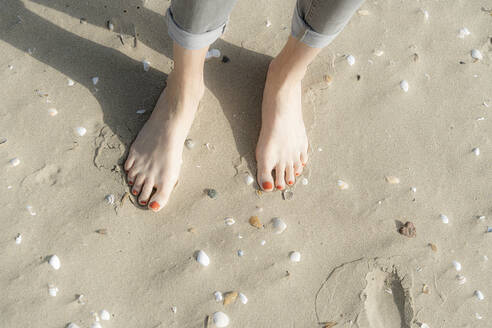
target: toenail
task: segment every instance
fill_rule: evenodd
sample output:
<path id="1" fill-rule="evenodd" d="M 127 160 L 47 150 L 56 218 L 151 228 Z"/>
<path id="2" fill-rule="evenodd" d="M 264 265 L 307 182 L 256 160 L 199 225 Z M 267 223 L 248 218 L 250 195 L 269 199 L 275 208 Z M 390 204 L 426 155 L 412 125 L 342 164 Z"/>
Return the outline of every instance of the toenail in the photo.
<path id="1" fill-rule="evenodd" d="M 279 185 L 280 186 L 275 187 L 279 190 L 282 190 L 283 188 L 283 187 Z"/>
<path id="2" fill-rule="evenodd" d="M 291 185 L 293 184 L 293 181 L 288 181 L 288 184 Z"/>
<path id="3" fill-rule="evenodd" d="M 133 182 L 132 181 L 128 181 L 128 182 L 129 185 L 133 185 Z"/>
<path id="4" fill-rule="evenodd" d="M 158 210 L 160 207 L 160 205 L 155 201 L 154 201 L 150 203 L 150 208 L 152 208 L 154 210 Z"/>
<path id="5" fill-rule="evenodd" d="M 147 203 L 147 201 L 140 201 L 141 206 L 142 205 L 146 205 Z"/>
<path id="6" fill-rule="evenodd" d="M 272 183 L 267 181 L 268 182 L 263 182 L 262 185 L 263 189 L 264 189 L 268 190 L 273 188 L 273 187 Z"/>
<path id="7" fill-rule="evenodd" d="M 305 166 L 307 164 L 303 163 L 302 162 L 302 166 Z"/>
<path id="8" fill-rule="evenodd" d="M 133 195 L 137 195 L 139 193 L 135 190 L 132 191 Z"/>
<path id="9" fill-rule="evenodd" d="M 295 175 L 297 176 L 301 175 L 300 174 L 296 172 Z"/>

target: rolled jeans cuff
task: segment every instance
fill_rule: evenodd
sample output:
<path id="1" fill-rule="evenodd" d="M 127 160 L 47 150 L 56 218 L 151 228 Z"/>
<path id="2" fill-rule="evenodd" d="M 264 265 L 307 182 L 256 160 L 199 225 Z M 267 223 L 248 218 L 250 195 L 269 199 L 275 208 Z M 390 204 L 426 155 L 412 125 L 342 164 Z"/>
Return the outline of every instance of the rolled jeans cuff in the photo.
<path id="1" fill-rule="evenodd" d="M 313 48 L 322 48 L 326 46 L 332 42 L 337 36 L 341 31 L 341 30 L 335 34 L 331 35 L 321 34 L 314 31 L 304 20 L 301 16 L 298 9 L 296 4 L 292 20 L 291 29 L 291 35 L 307 45 Z"/>
<path id="2" fill-rule="evenodd" d="M 225 32 L 226 23 L 213 30 L 204 33 L 198 34 L 193 34 L 188 32 L 184 30 L 178 26 L 173 18 L 172 12 L 168 9 L 166 13 L 166 20 L 168 28 L 168 33 L 170 37 L 182 47 L 190 50 L 194 50 L 203 48 L 210 45 L 218 39 Z"/>

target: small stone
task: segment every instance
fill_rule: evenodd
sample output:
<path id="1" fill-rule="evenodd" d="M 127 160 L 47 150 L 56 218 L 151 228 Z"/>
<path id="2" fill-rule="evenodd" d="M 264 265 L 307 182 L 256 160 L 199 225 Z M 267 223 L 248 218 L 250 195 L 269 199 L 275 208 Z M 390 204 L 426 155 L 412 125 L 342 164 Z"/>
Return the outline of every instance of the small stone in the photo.
<path id="1" fill-rule="evenodd" d="M 75 128 L 75 133 L 79 136 L 83 136 L 87 133 L 87 129 L 83 127 L 79 127 Z"/>
<path id="2" fill-rule="evenodd" d="M 400 83 L 400 87 L 404 92 L 408 92 L 409 88 L 409 84 L 406 80 L 402 80 Z"/>
<path id="3" fill-rule="evenodd" d="M 50 285 L 48 287 L 48 292 L 50 296 L 54 297 L 58 294 L 57 293 L 59 290 L 56 286 Z"/>
<path id="4" fill-rule="evenodd" d="M 282 192 L 282 196 L 284 200 L 290 200 L 292 199 L 294 195 L 293 191 L 289 190 L 286 190 Z"/>
<path id="5" fill-rule="evenodd" d="M 270 20 L 267 20 L 265 23 L 266 27 L 270 27 L 272 24 Z"/>
<path id="6" fill-rule="evenodd" d="M 96 85 L 98 83 L 99 79 L 99 77 L 92 77 L 92 81 L 93 85 Z"/>
<path id="7" fill-rule="evenodd" d="M 95 322 L 91 324 L 90 328 L 102 328 L 102 326 L 99 322 Z"/>
<path id="8" fill-rule="evenodd" d="M 367 10 L 360 9 L 362 10 L 358 10 L 357 13 L 360 16 L 366 16 L 370 15 L 370 12 Z"/>
<path id="9" fill-rule="evenodd" d="M 105 196 L 105 201 L 106 199 L 107 204 L 112 205 L 113 205 L 115 201 L 115 196 L 113 194 L 109 194 Z"/>
<path id="10" fill-rule="evenodd" d="M 244 256 L 244 254 L 243 250 L 238 250 L 237 255 L 238 253 L 239 258 L 240 257 Z"/>
<path id="11" fill-rule="evenodd" d="M 459 30 L 458 38 L 462 38 L 463 39 L 467 36 L 471 34 L 469 30 L 465 27 L 464 27 Z"/>
<path id="12" fill-rule="evenodd" d="M 477 298 L 478 300 L 482 300 L 484 299 L 484 295 L 483 294 L 480 290 L 476 290 L 474 293 L 474 294 Z"/>
<path id="13" fill-rule="evenodd" d="M 22 235 L 19 233 L 18 233 L 15 239 L 15 243 L 17 244 L 21 244 L 22 240 Z"/>
<path id="14" fill-rule="evenodd" d="M 430 289 L 428 285 L 424 284 L 423 283 L 422 292 L 422 293 L 427 294 L 431 293 L 430 292 Z"/>
<path id="15" fill-rule="evenodd" d="M 77 296 L 76 294 L 76 299 L 77 303 L 82 304 L 82 305 L 85 304 L 84 297 L 84 295 L 82 294 L 78 294 Z"/>
<path id="16" fill-rule="evenodd" d="M 355 57 L 351 55 L 349 55 L 346 57 L 347 63 L 351 66 L 353 66 L 355 63 Z"/>
<path id="17" fill-rule="evenodd" d="M 222 58 L 222 63 L 226 63 L 230 62 L 230 58 L 229 57 L 224 55 Z"/>
<path id="18" fill-rule="evenodd" d="M 416 193 L 417 189 L 416 187 L 411 187 L 411 191 L 414 193 Z"/>
<path id="19" fill-rule="evenodd" d="M 210 260 L 208 256 L 204 251 L 200 250 L 201 251 L 198 251 L 196 258 L 197 262 L 201 264 L 203 266 L 207 266 L 210 264 Z"/>
<path id="20" fill-rule="evenodd" d="M 302 178 L 301 181 L 302 185 L 308 185 L 309 182 L 307 178 Z"/>
<path id="21" fill-rule="evenodd" d="M 147 111 L 144 109 L 140 109 L 135 112 L 140 115 L 145 113 Z"/>
<path id="22" fill-rule="evenodd" d="M 144 59 L 142 62 L 144 71 L 147 71 L 145 72 L 149 71 L 150 67 L 150 63 L 149 61 Z"/>
<path id="23" fill-rule="evenodd" d="M 373 52 L 374 55 L 379 57 L 380 55 L 381 57 L 384 53 L 385 52 L 379 49 L 375 49 Z"/>
<path id="24" fill-rule="evenodd" d="M 212 199 L 216 199 L 218 195 L 217 191 L 214 189 L 206 189 L 205 191 L 208 197 L 210 197 Z"/>
<path id="25" fill-rule="evenodd" d="M 452 264 L 456 271 L 461 271 L 462 267 L 460 262 L 456 261 L 452 261 Z"/>
<path id="26" fill-rule="evenodd" d="M 254 178 L 250 175 L 248 173 L 245 177 L 245 181 L 246 185 L 250 185 L 254 182 Z"/>
<path id="27" fill-rule="evenodd" d="M 16 158 L 14 158 L 10 160 L 10 165 L 14 167 L 19 165 L 20 163 L 20 159 Z"/>
<path id="28" fill-rule="evenodd" d="M 80 18 L 80 24 L 87 24 L 87 22 L 86 18 Z"/>
<path id="29" fill-rule="evenodd" d="M 52 108 L 48 109 L 48 114 L 51 116 L 55 116 L 59 113 L 58 112 L 55 108 Z"/>
<path id="30" fill-rule="evenodd" d="M 176 306 L 172 306 L 171 309 L 171 310 L 173 313 L 177 313 L 177 307 Z"/>
<path id="31" fill-rule="evenodd" d="M 257 229 L 261 229 L 263 226 L 260 221 L 258 217 L 259 216 L 251 216 L 249 220 L 250 225 L 257 228 Z"/>
<path id="32" fill-rule="evenodd" d="M 260 244 L 263 246 L 267 243 L 266 242 L 265 240 L 261 240 Z"/>
<path id="33" fill-rule="evenodd" d="M 114 25 L 110 20 L 108 21 L 107 22 L 107 28 L 111 31 L 115 30 L 114 29 Z"/>
<path id="34" fill-rule="evenodd" d="M 67 328 L 79 328 L 79 326 L 73 323 L 69 323 L 66 327 Z"/>
<path id="35" fill-rule="evenodd" d="M 427 244 L 429 245 L 432 251 L 437 252 L 437 250 L 438 250 L 436 245 L 432 243 Z"/>
<path id="36" fill-rule="evenodd" d="M 416 229 L 413 223 L 409 221 L 408 221 L 403 225 L 405 226 L 400 227 L 399 232 L 401 234 L 407 237 L 412 238 L 416 237 Z"/>
<path id="37" fill-rule="evenodd" d="M 224 293 L 223 305 L 225 306 L 231 304 L 235 302 L 238 296 L 238 292 L 232 291 L 233 292 L 229 292 L 225 294 Z"/>
<path id="38" fill-rule="evenodd" d="M 333 80 L 333 79 L 330 75 L 326 74 L 323 77 L 324 81 L 329 85 L 332 84 Z"/>
<path id="39" fill-rule="evenodd" d="M 103 235 L 107 235 L 108 232 L 106 228 L 101 228 L 103 229 L 99 229 L 95 231 L 97 233 Z"/>
<path id="40" fill-rule="evenodd" d="M 480 154 L 480 150 L 477 146 L 476 148 L 473 148 L 472 151 L 476 156 L 479 156 Z"/>
<path id="41" fill-rule="evenodd" d="M 67 85 L 69 86 L 73 86 L 75 83 L 73 80 L 69 79 L 67 79 Z"/>
<path id="42" fill-rule="evenodd" d="M 323 324 L 323 328 L 331 328 L 337 325 L 337 322 L 327 322 Z"/>
<path id="43" fill-rule="evenodd" d="M 440 214 L 440 218 L 444 224 L 448 224 L 449 223 L 449 219 L 446 215 L 442 214 Z"/>
<path id="44" fill-rule="evenodd" d="M 0 144 L 2 144 L 6 143 L 8 139 L 4 137 L 0 137 Z"/>
<path id="45" fill-rule="evenodd" d="M 186 149 L 187 148 L 190 150 L 194 148 L 195 146 L 195 142 L 191 139 L 186 139 L 185 142 Z"/>
<path id="46" fill-rule="evenodd" d="M 273 232 L 276 234 L 280 234 L 285 231 L 285 230 L 287 227 L 286 223 L 281 219 L 279 218 L 273 218 L 272 220 L 272 224 Z"/>
<path id="47" fill-rule="evenodd" d="M 292 262 L 300 262 L 301 258 L 301 254 L 298 252 L 296 251 L 294 251 L 290 253 L 289 257 Z"/>
<path id="48" fill-rule="evenodd" d="M 241 303 L 246 304 L 247 304 L 248 300 L 248 298 L 243 293 L 239 293 L 238 296 L 241 302 Z"/>
<path id="49" fill-rule="evenodd" d="M 30 215 L 32 216 L 36 216 L 37 213 L 36 213 L 31 205 L 27 205 L 26 208 Z"/>

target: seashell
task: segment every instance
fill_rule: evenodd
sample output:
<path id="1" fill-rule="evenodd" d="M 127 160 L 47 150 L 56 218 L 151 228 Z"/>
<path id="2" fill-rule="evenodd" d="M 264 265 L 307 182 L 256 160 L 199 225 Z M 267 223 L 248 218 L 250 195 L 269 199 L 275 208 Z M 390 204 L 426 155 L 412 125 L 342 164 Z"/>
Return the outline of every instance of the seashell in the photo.
<path id="1" fill-rule="evenodd" d="M 215 312 L 212 317 L 213 318 L 213 322 L 215 325 L 215 326 L 219 328 L 226 327 L 229 325 L 230 321 L 229 317 L 224 313 L 219 311 L 220 312 Z"/>
<path id="2" fill-rule="evenodd" d="M 480 154 L 480 150 L 477 146 L 476 148 L 473 148 L 472 151 L 476 156 L 479 156 Z"/>
<path id="3" fill-rule="evenodd" d="M 142 62 L 144 71 L 149 71 L 150 67 L 150 62 L 144 59 Z"/>
<path id="4" fill-rule="evenodd" d="M 106 310 L 101 310 L 99 314 L 101 319 L 105 321 L 106 321 L 110 320 L 111 316 L 109 312 Z"/>
<path id="5" fill-rule="evenodd" d="M 171 309 L 171 310 L 173 313 L 177 313 L 177 307 L 176 306 L 172 306 Z"/>
<path id="6" fill-rule="evenodd" d="M 348 64 L 351 66 L 355 64 L 355 57 L 351 55 L 348 55 L 346 58 Z"/>
<path id="7" fill-rule="evenodd" d="M 9 70 L 11 70 L 15 67 L 14 66 L 9 64 L 8 66 Z"/>
<path id="8" fill-rule="evenodd" d="M 83 294 L 80 294 L 76 295 L 76 301 L 80 304 L 85 304 L 84 297 L 84 295 Z"/>
<path id="9" fill-rule="evenodd" d="M 420 323 L 420 328 L 430 328 L 429 325 L 428 325 L 425 323 Z"/>
<path id="10" fill-rule="evenodd" d="M 73 86 L 75 83 L 73 80 L 69 79 L 67 79 L 67 85 L 69 86 Z"/>
<path id="11" fill-rule="evenodd" d="M 75 133 L 79 136 L 84 136 L 87 132 L 86 128 L 82 127 L 79 127 L 75 128 Z"/>
<path id="12" fill-rule="evenodd" d="M 205 190 L 207 195 L 207 196 L 213 199 L 216 199 L 217 197 L 217 191 L 214 189 L 207 189 Z"/>
<path id="13" fill-rule="evenodd" d="M 492 227 L 490 226 L 488 226 L 487 229 L 488 230 L 485 232 L 490 233 L 492 232 Z"/>
<path id="14" fill-rule="evenodd" d="M 326 74 L 323 76 L 323 80 L 329 85 L 333 82 L 333 79 L 330 75 Z"/>
<path id="15" fill-rule="evenodd" d="M 217 292 L 214 292 L 215 301 L 218 302 L 224 301 L 223 300 L 223 294 L 219 291 L 215 291 Z"/>
<path id="16" fill-rule="evenodd" d="M 67 328 L 79 328 L 79 326 L 73 323 L 69 323 L 66 327 Z"/>
<path id="17" fill-rule="evenodd" d="M 230 225 L 229 226 L 234 224 L 235 222 L 235 221 L 232 217 L 228 217 L 224 219 L 226 225 Z"/>
<path id="18" fill-rule="evenodd" d="M 102 328 L 101 324 L 99 322 L 95 322 L 91 324 L 90 328 Z"/>
<path id="19" fill-rule="evenodd" d="M 349 185 L 345 182 L 341 180 L 338 180 L 337 183 L 338 187 L 342 190 L 345 190 L 349 188 Z"/>
<path id="20" fill-rule="evenodd" d="M 57 293 L 59 290 L 56 286 L 50 285 L 49 284 L 48 289 L 49 295 L 54 297 L 58 294 Z"/>
<path id="21" fill-rule="evenodd" d="M 367 10 L 358 10 L 357 13 L 359 16 L 366 16 L 370 15 L 370 12 Z"/>
<path id="22" fill-rule="evenodd" d="M 471 57 L 477 60 L 482 60 L 483 58 L 483 57 L 481 53 L 478 49 L 472 49 L 471 52 Z"/>
<path id="23" fill-rule="evenodd" d="M 191 139 L 186 139 L 185 142 L 185 146 L 189 149 L 191 150 L 192 149 L 195 147 L 195 142 Z"/>
<path id="24" fill-rule="evenodd" d="M 323 328 L 331 328 L 337 325 L 339 323 L 335 322 L 326 322 L 325 324 L 324 322 Z"/>
<path id="25" fill-rule="evenodd" d="M 18 233 L 15 239 L 15 243 L 18 244 L 20 244 L 22 241 L 22 235 L 19 233 Z"/>
<path id="26" fill-rule="evenodd" d="M 4 137 L 0 137 L 0 144 L 2 144 L 6 143 L 8 139 Z"/>
<path id="27" fill-rule="evenodd" d="M 466 35 L 467 36 L 471 34 L 469 30 L 466 27 L 462 28 L 461 28 L 458 35 L 458 38 L 461 38 L 464 39 Z"/>
<path id="28" fill-rule="evenodd" d="M 409 221 L 408 221 L 403 225 L 405 226 L 400 227 L 399 232 L 401 234 L 407 237 L 412 238 L 416 237 L 416 229 L 413 223 Z"/>
<path id="29" fill-rule="evenodd" d="M 98 83 L 99 79 L 98 77 L 92 77 L 92 81 L 93 85 L 96 85 Z"/>
<path id="30" fill-rule="evenodd" d="M 466 283 L 467 280 L 465 276 L 461 275 L 457 275 L 456 278 L 458 282 L 458 284 L 462 285 Z"/>
<path id="31" fill-rule="evenodd" d="M 387 287 L 383 289 L 385 290 L 384 291 L 389 294 L 393 294 L 393 292 L 391 288 Z"/>
<path id="32" fill-rule="evenodd" d="M 244 256 L 244 254 L 243 250 L 238 250 L 238 252 L 237 252 L 239 257 L 240 257 Z"/>
<path id="33" fill-rule="evenodd" d="M 440 214 L 440 217 L 442 221 L 444 224 L 448 224 L 449 223 L 449 219 L 446 215 L 442 214 Z"/>
<path id="34" fill-rule="evenodd" d="M 424 16 L 425 20 L 428 20 L 429 19 L 429 15 L 428 11 L 423 9 L 422 7 L 420 10 Z"/>
<path id="35" fill-rule="evenodd" d="M 57 255 L 52 255 L 49 260 L 49 264 L 56 270 L 59 270 L 61 266 L 61 264 L 60 260 Z"/>
<path id="36" fill-rule="evenodd" d="M 250 185 L 254 182 L 254 178 L 250 175 L 248 173 L 245 177 L 245 178 L 244 182 L 245 180 L 246 185 Z"/>
<path id="37" fill-rule="evenodd" d="M 55 116 L 59 113 L 58 112 L 55 108 L 52 108 L 48 109 L 48 114 L 51 116 Z"/>
<path id="38" fill-rule="evenodd" d="M 398 184 L 400 183 L 400 179 L 398 177 L 394 176 L 386 176 L 385 179 L 388 183 L 393 184 Z"/>
<path id="39" fill-rule="evenodd" d="M 144 109 L 140 109 L 135 112 L 140 115 L 145 113 L 147 111 Z"/>
<path id="40" fill-rule="evenodd" d="M 307 178 L 302 178 L 301 181 L 302 185 L 308 185 L 309 182 Z"/>
<path id="41" fill-rule="evenodd" d="M 239 293 L 238 296 L 241 302 L 241 303 L 246 304 L 247 304 L 248 300 L 248 298 L 243 293 Z"/>
<path id="42" fill-rule="evenodd" d="M 480 221 L 484 221 L 486 217 L 482 215 L 481 216 L 477 216 L 477 219 Z"/>
<path id="43" fill-rule="evenodd" d="M 409 88 L 409 85 L 407 81 L 406 80 L 402 80 L 400 83 L 400 87 L 404 92 L 408 92 Z"/>
<path id="44" fill-rule="evenodd" d="M 220 50 L 213 48 L 215 49 L 210 49 L 207 53 L 205 58 L 207 59 L 212 58 L 219 58 L 221 55 Z"/>
<path id="45" fill-rule="evenodd" d="M 438 250 L 436 245 L 432 243 L 427 244 L 429 245 L 432 250 L 432 251 L 437 252 L 437 250 Z"/>
<path id="46" fill-rule="evenodd" d="M 249 220 L 250 225 L 259 229 L 261 229 L 263 226 L 260 221 L 258 217 L 256 216 L 251 216 Z"/>
<path id="47" fill-rule="evenodd" d="M 200 250 L 201 251 L 198 251 L 196 258 L 197 262 L 201 264 L 203 266 L 207 266 L 210 264 L 210 260 L 208 256 L 204 251 Z"/>
<path id="48" fill-rule="evenodd" d="M 270 27 L 272 24 L 270 20 L 267 20 L 265 23 L 266 27 Z"/>
<path id="49" fill-rule="evenodd" d="M 475 318 L 479 320 L 483 319 L 482 318 L 482 317 L 479 313 L 475 313 Z"/>
<path id="50" fill-rule="evenodd" d="M 107 202 L 109 205 L 113 205 L 115 201 L 115 196 L 113 194 L 109 194 L 105 196 L 106 203 Z"/>
<path id="51" fill-rule="evenodd" d="M 474 293 L 474 294 L 477 298 L 478 300 L 482 300 L 484 299 L 484 295 L 483 294 L 480 290 L 476 290 Z"/>
<path id="52" fill-rule="evenodd" d="M 99 229 L 95 231 L 95 232 L 99 234 L 105 235 L 109 232 L 106 231 L 108 230 L 104 228 L 100 229 Z"/>
<path id="53" fill-rule="evenodd" d="M 299 252 L 295 251 L 291 252 L 289 256 L 291 261 L 294 262 L 300 262 L 301 258 L 301 254 Z"/>
<path id="54" fill-rule="evenodd" d="M 417 188 L 415 187 L 411 187 L 411 191 L 415 193 L 417 190 Z"/>
<path id="55" fill-rule="evenodd" d="M 225 306 L 231 304 L 235 302 L 238 296 L 238 292 L 232 291 L 233 292 L 229 292 L 225 294 L 224 293 L 223 305 Z"/>
<path id="56" fill-rule="evenodd" d="M 114 25 L 111 20 L 108 20 L 107 23 L 107 28 L 111 31 L 115 30 L 114 29 Z"/>
<path id="57" fill-rule="evenodd" d="M 384 51 L 379 49 L 374 49 L 373 52 L 374 55 L 380 57 L 378 56 L 382 56 L 384 53 Z"/>
<path id="58" fill-rule="evenodd" d="M 427 294 L 431 293 L 430 292 L 430 289 L 428 285 L 427 284 L 423 284 L 422 291 L 422 293 Z"/>
<path id="59" fill-rule="evenodd" d="M 10 160 L 10 165 L 14 167 L 19 165 L 20 163 L 20 159 L 16 158 L 14 158 Z"/>
<path id="60" fill-rule="evenodd" d="M 286 223 L 282 220 L 279 218 L 273 218 L 272 220 L 273 232 L 276 234 L 281 234 L 287 227 Z"/>
<path id="61" fill-rule="evenodd" d="M 462 268 L 461 263 L 460 263 L 457 261 L 452 261 L 452 264 L 456 270 L 457 271 L 461 271 Z"/>
<path id="62" fill-rule="evenodd" d="M 261 240 L 260 244 L 263 246 L 267 243 L 266 242 L 265 240 Z"/>
<path id="63" fill-rule="evenodd" d="M 294 194 L 291 190 L 286 190 L 282 192 L 282 198 L 285 200 L 291 200 L 293 198 Z"/>
<path id="64" fill-rule="evenodd" d="M 31 205 L 27 205 L 26 208 L 30 215 L 32 216 L 36 216 L 36 213 Z"/>

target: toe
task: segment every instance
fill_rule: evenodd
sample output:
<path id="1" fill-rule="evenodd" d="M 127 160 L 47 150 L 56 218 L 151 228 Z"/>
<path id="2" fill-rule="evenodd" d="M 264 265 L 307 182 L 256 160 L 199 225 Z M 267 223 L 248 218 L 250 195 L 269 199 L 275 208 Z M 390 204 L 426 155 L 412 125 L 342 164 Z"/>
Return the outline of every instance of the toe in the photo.
<path id="1" fill-rule="evenodd" d="M 134 179 L 134 184 L 131 193 L 136 196 L 140 193 L 142 187 L 145 180 L 145 176 L 142 174 L 138 174 L 135 180 Z"/>
<path id="2" fill-rule="evenodd" d="M 150 200 L 149 204 L 149 208 L 156 212 L 162 209 L 167 203 L 170 197 L 170 195 L 176 182 L 177 181 L 168 181 L 168 182 L 161 184 L 157 185 L 157 189 L 155 193 Z"/>
<path id="3" fill-rule="evenodd" d="M 303 170 L 303 166 L 301 162 L 299 161 L 294 164 L 294 168 L 295 176 L 297 177 L 301 175 Z"/>
<path id="4" fill-rule="evenodd" d="M 132 186 L 135 182 L 135 178 L 137 177 L 138 171 L 135 167 L 134 165 L 129 171 L 127 175 L 127 181 L 130 186 Z"/>
<path id="5" fill-rule="evenodd" d="M 285 173 L 285 179 L 286 183 L 290 186 L 294 184 L 295 180 L 294 168 L 293 164 L 288 164 L 290 165 L 287 165 Z"/>
<path id="6" fill-rule="evenodd" d="M 258 163 L 258 170 L 257 179 L 260 186 L 264 191 L 269 191 L 273 190 L 273 182 L 272 173 L 273 166 L 267 165 L 265 164 L 267 163 Z"/>
<path id="7" fill-rule="evenodd" d="M 277 189 L 282 190 L 285 188 L 285 182 L 284 184 L 285 176 L 285 165 L 281 164 L 278 164 L 275 168 L 275 177 L 276 175 L 275 181 L 277 188 Z"/>
<path id="8" fill-rule="evenodd" d="M 142 205 L 146 205 L 148 202 L 148 200 L 153 190 L 154 186 L 153 180 L 149 179 L 147 179 L 144 183 L 144 184 L 141 190 L 140 195 L 138 199 L 140 204 Z"/>
<path id="9" fill-rule="evenodd" d="M 307 164 L 308 159 L 308 155 L 307 150 L 303 152 L 302 152 L 300 157 L 301 165 L 304 166 Z"/>

